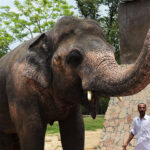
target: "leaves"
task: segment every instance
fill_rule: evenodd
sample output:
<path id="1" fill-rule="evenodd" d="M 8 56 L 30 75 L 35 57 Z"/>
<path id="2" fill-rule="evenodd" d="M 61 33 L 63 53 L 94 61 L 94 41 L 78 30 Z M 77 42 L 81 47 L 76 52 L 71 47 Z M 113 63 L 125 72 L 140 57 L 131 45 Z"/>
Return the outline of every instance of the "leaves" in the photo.
<path id="1" fill-rule="evenodd" d="M 0 7 L 0 19 L 2 22 L 0 25 L 0 38 L 3 39 L 1 43 L 1 51 L 3 51 L 7 52 L 9 48 L 8 48 L 10 44 L 11 43 L 15 41 L 22 41 L 33 38 L 34 34 L 45 32 L 51 29 L 56 21 L 56 19 L 60 17 L 61 16 L 71 15 L 75 14 L 70 10 L 74 7 L 73 6 L 69 6 L 66 1 L 67 0 L 23 0 L 25 1 L 21 2 L 18 0 L 14 0 L 15 11 L 13 10 L 8 6 L 6 6 Z M 3 38 L 6 37 L 8 38 Z"/>
<path id="2" fill-rule="evenodd" d="M 115 47 L 116 51 L 115 52 L 115 56 L 118 63 L 120 63 L 120 47 L 119 34 L 118 17 L 118 8 L 119 0 L 76 0 L 78 7 L 79 10 L 82 16 L 83 16 L 86 18 L 90 18 L 95 20 L 100 23 L 103 29 L 106 36 L 106 40 Z M 108 8 L 107 13 L 108 14 L 104 16 L 100 16 L 99 9 L 100 5 L 101 7 L 102 5 L 107 7 Z"/>
<path id="3" fill-rule="evenodd" d="M 100 21 L 104 22 L 101 24 L 104 26 L 102 26 L 104 30 L 106 37 L 107 41 L 114 46 L 116 50 L 115 52 L 115 56 L 118 63 L 120 64 L 120 49 L 119 32 L 118 15 L 118 9 L 119 1 L 121 0 L 104 0 L 104 5 L 108 7 L 108 16 L 103 17 L 103 20 Z"/>
<path id="4" fill-rule="evenodd" d="M 10 43 L 13 41 L 13 37 L 4 30 L 5 29 L 0 28 L 0 56 L 4 55 L 9 49 L 10 51 L 9 44 Z"/>
<path id="5" fill-rule="evenodd" d="M 76 0 L 78 8 L 82 16 L 84 16 L 86 18 L 90 18 L 98 21 L 99 20 L 98 18 L 100 17 L 99 12 L 99 7 L 102 2 L 101 0 Z"/>

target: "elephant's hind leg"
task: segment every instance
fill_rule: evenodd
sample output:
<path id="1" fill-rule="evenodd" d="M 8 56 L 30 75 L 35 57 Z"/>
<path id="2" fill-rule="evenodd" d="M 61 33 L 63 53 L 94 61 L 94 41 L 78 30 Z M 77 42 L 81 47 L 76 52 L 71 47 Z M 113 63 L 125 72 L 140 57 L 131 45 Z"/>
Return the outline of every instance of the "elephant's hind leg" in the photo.
<path id="1" fill-rule="evenodd" d="M 6 134 L 2 132 L 0 132 L 0 150 L 20 150 L 20 147 L 19 140 L 16 134 Z"/>
<path id="2" fill-rule="evenodd" d="M 11 136 L 12 140 L 12 150 L 20 150 L 20 146 L 19 139 L 17 135 L 18 134 L 14 134 Z"/>
<path id="3" fill-rule="evenodd" d="M 0 150 L 10 150 L 9 146 L 10 147 L 9 139 L 8 136 L 4 133 L 0 131 Z"/>

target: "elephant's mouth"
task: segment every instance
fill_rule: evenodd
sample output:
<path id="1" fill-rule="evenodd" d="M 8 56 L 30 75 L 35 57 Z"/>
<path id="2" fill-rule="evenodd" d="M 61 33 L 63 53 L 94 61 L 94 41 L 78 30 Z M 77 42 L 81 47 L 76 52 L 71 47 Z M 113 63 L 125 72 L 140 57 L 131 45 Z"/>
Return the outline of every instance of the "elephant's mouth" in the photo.
<path id="1" fill-rule="evenodd" d="M 83 105 L 89 110 L 90 114 L 94 120 L 96 118 L 97 104 L 98 99 L 98 95 L 93 91 L 86 91 L 85 93 L 84 91 L 82 102 Z"/>

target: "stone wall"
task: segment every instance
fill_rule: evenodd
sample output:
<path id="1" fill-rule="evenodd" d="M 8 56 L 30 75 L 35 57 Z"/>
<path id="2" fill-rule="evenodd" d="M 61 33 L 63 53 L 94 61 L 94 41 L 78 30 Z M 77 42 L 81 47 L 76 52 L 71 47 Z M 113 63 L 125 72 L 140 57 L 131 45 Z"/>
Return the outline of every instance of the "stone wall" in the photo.
<path id="1" fill-rule="evenodd" d="M 102 133 L 101 132 L 98 148 L 100 150 L 122 150 L 122 146 L 126 141 L 128 138 L 132 126 L 132 122 L 133 118 L 140 114 L 138 113 L 137 108 L 137 104 L 140 104 L 138 103 L 143 102 L 147 104 L 147 114 L 149 114 L 150 116 L 150 85 L 143 90 L 137 94 L 136 94 L 132 96 L 121 97 L 122 101 L 120 101 L 116 98 L 111 98 L 109 104 L 107 111 L 105 115 L 104 126 Z M 127 149 L 130 150 L 134 150 L 134 147 L 136 143 L 135 137 L 131 142 Z"/>

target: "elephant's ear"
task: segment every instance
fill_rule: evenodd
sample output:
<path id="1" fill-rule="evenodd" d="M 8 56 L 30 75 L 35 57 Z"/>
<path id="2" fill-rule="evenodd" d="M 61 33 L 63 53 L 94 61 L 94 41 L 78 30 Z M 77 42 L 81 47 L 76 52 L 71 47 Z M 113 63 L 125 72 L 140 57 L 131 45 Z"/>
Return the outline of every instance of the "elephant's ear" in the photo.
<path id="1" fill-rule="evenodd" d="M 40 84 L 43 88 L 47 88 L 50 84 L 51 79 L 52 81 L 51 63 L 51 51 L 49 47 L 48 46 L 48 38 L 46 34 L 44 33 L 43 33 L 35 40 L 30 44 L 28 48 L 25 62 L 25 66 L 24 70 L 23 75 L 24 76 L 30 79 L 35 81 Z"/>

